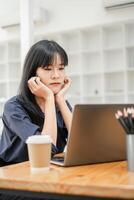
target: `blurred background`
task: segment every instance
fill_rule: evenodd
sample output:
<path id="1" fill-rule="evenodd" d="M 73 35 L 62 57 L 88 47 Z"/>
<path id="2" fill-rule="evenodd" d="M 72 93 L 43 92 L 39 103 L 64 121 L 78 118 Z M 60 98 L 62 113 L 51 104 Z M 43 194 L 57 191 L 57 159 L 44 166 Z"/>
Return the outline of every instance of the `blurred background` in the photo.
<path id="1" fill-rule="evenodd" d="M 6 100 L 12 96 L 16 95 L 20 80 L 23 63 L 26 53 L 32 44 L 42 39 L 51 39 L 57 41 L 67 51 L 69 58 L 69 65 L 66 70 L 67 70 L 72 79 L 72 85 L 67 97 L 73 106 L 78 103 L 134 103 L 134 0 L 52 0 L 0 0 L 0 115 L 2 115 L 3 107 Z"/>

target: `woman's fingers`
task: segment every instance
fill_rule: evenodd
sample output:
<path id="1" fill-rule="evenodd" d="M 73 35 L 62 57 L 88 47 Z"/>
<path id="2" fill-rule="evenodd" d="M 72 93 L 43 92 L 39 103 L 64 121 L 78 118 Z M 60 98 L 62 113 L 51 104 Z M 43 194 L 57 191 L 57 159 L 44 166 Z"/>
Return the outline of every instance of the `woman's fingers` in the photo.
<path id="1" fill-rule="evenodd" d="M 69 88 L 71 84 L 71 78 L 67 77 L 66 76 L 64 83 L 65 81 L 65 88 Z"/>
<path id="2" fill-rule="evenodd" d="M 69 76 L 65 76 L 65 82 L 71 82 L 71 78 Z"/>
<path id="3" fill-rule="evenodd" d="M 33 88 L 29 85 L 28 86 L 30 90 L 32 94 L 33 92 L 34 94 Z"/>
<path id="4" fill-rule="evenodd" d="M 41 81 L 39 77 L 37 77 L 36 80 L 37 85 L 39 85 L 43 86 L 44 85 Z"/>
<path id="5" fill-rule="evenodd" d="M 38 89 L 37 78 L 38 77 L 33 77 L 29 79 L 28 82 L 28 87 L 29 85 L 32 90 L 33 91 L 37 90 Z"/>

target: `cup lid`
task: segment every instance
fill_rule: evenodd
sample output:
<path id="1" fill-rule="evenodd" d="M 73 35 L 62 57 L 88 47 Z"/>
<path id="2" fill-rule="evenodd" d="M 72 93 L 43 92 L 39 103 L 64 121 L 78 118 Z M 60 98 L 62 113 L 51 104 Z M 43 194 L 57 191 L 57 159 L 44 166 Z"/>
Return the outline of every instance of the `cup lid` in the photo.
<path id="1" fill-rule="evenodd" d="M 30 135 L 26 141 L 26 143 L 42 144 L 45 143 L 51 143 L 52 141 L 50 136 L 48 135 L 32 135 L 31 137 Z"/>

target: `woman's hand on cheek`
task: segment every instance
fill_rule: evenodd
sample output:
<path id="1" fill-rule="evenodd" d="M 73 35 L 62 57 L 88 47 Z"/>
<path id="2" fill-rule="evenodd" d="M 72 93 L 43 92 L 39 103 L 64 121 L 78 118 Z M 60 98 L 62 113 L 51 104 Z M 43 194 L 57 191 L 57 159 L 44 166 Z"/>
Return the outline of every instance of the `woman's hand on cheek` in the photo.
<path id="1" fill-rule="evenodd" d="M 53 92 L 44 84 L 42 83 L 39 77 L 33 77 L 29 79 L 28 82 L 28 86 L 32 94 L 34 94 L 36 97 L 43 98 L 46 100 L 49 99 L 54 98 Z"/>
<path id="2" fill-rule="evenodd" d="M 62 88 L 55 96 L 55 100 L 57 101 L 61 98 L 64 98 L 64 96 L 70 87 L 71 85 L 71 78 L 69 77 L 65 77 L 64 84 Z"/>

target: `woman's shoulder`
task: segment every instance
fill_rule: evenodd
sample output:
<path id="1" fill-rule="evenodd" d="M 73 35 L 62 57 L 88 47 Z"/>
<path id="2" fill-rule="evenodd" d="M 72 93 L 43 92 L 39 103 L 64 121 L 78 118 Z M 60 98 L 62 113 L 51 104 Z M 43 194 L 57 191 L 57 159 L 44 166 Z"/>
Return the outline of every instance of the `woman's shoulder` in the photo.
<path id="1" fill-rule="evenodd" d="M 20 102 L 19 103 L 18 96 L 13 96 L 13 97 L 7 100 L 4 106 L 4 113 L 10 113 L 8 112 L 12 113 L 16 111 L 17 110 L 24 111 L 24 109 Z"/>
<path id="2" fill-rule="evenodd" d="M 18 100 L 17 97 L 18 96 L 14 96 L 12 97 L 6 101 L 5 105 L 6 107 L 13 106 L 13 107 L 16 106 L 20 105 Z"/>

